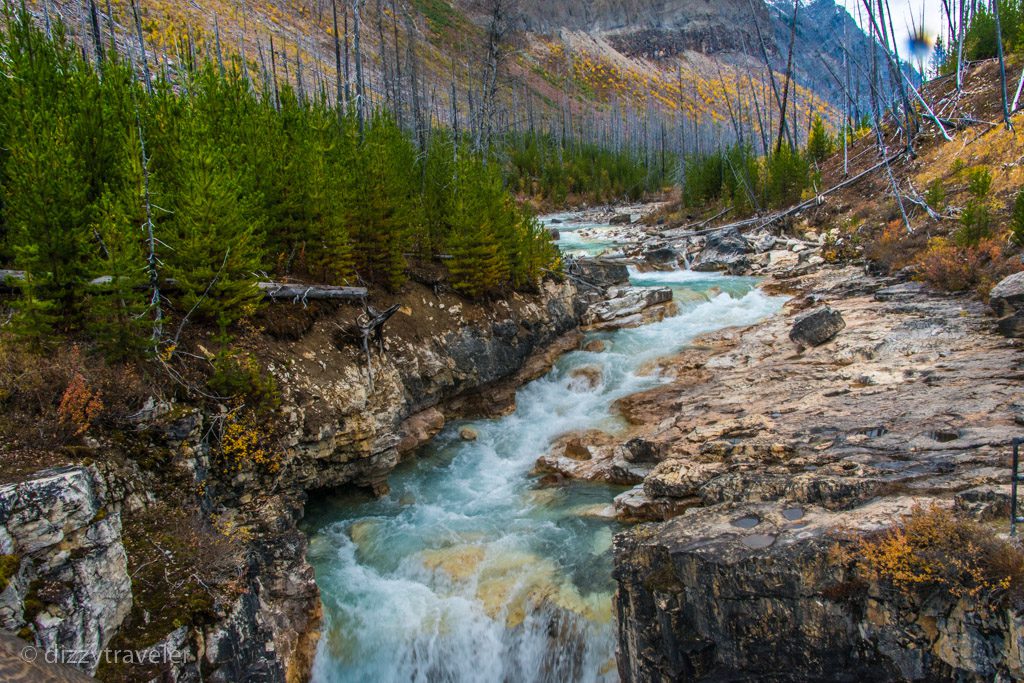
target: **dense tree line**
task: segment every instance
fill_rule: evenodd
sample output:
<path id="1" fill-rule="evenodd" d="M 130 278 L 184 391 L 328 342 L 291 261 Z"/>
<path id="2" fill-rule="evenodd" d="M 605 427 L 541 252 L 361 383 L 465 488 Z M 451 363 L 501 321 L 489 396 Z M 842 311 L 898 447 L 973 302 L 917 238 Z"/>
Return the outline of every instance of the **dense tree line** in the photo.
<path id="1" fill-rule="evenodd" d="M 620 200 L 636 201 L 675 182 L 676 170 L 675 154 L 645 155 L 641 151 L 626 149 L 616 150 L 592 143 L 568 140 L 563 142 L 557 135 L 527 132 L 509 135 L 507 141 L 507 171 L 510 187 L 518 193 L 547 200 L 555 204 L 562 204 L 570 197 L 576 197 L 596 203 L 605 203 Z"/>
<path id="2" fill-rule="evenodd" d="M 828 131 L 821 117 L 816 117 L 811 126 L 807 147 L 803 151 L 784 143 L 766 155 L 758 156 L 750 145 L 735 145 L 702 155 L 689 155 L 685 158 L 682 196 L 684 205 L 694 207 L 720 203 L 730 204 L 737 214 L 744 215 L 766 208 L 782 208 L 799 202 L 804 192 L 814 187 L 819 180 L 818 164 L 836 150 L 836 138 Z"/>
<path id="3" fill-rule="evenodd" d="M 976 60 L 994 58 L 998 56 L 997 28 L 1002 37 L 1003 46 L 1006 51 L 1015 52 L 1024 48 L 1024 2 L 1020 0 L 998 0 L 999 26 L 997 27 L 995 7 L 989 3 L 969 3 L 965 5 L 963 22 L 962 39 L 956 35 L 952 36 L 952 49 L 945 50 L 947 60 L 941 71 L 951 73 L 956 69 L 957 42 L 962 42 L 962 58 L 969 60 Z"/>
<path id="4" fill-rule="evenodd" d="M 262 297 L 255 283 L 272 275 L 328 284 L 366 283 L 395 291 L 404 282 L 409 260 L 445 257 L 453 288 L 471 297 L 532 284 L 557 261 L 557 251 L 538 222 L 518 208 L 503 187 L 502 170 L 445 133 L 433 134 L 424 150 L 384 111 L 363 117 L 340 109 L 324 94 L 313 98 L 282 83 L 264 95 L 242 68 L 211 59 L 183 65 L 174 78 L 137 77 L 136 65 L 111 50 L 96 60 L 72 44 L 59 25 L 40 30 L 27 14 L 8 15 L 0 39 L 4 65 L 0 86 L 0 266 L 24 270 L 13 327 L 37 341 L 61 331 L 88 333 L 116 354 L 151 347 L 155 330 L 168 321 L 205 320 L 224 329 L 252 313 Z"/>

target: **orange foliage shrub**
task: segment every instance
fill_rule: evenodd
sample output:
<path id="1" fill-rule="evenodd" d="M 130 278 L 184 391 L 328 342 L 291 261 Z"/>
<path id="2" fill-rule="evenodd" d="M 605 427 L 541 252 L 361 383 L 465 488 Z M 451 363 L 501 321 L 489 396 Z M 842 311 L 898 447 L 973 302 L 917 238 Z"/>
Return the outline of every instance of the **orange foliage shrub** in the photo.
<path id="1" fill-rule="evenodd" d="M 917 256 L 920 278 L 939 289 L 954 292 L 973 290 L 983 297 L 1003 278 L 1021 268 L 1020 263 L 1008 255 L 1003 244 L 992 238 L 982 240 L 975 246 L 960 246 L 944 238 L 934 238 L 929 241 L 928 248 Z"/>
<path id="2" fill-rule="evenodd" d="M 91 389 L 82 373 L 75 373 L 61 397 L 57 412 L 59 421 L 65 428 L 71 436 L 76 437 L 84 435 L 103 411 L 103 405 L 100 392 Z"/>
<path id="3" fill-rule="evenodd" d="M 9 438 L 15 444 L 45 450 L 64 445 L 84 435 L 92 428 L 118 427 L 141 407 L 148 397 L 158 394 L 160 387 L 153 377 L 143 376 L 144 368 L 123 364 L 110 364 L 102 356 L 76 346 L 59 348 L 45 356 L 29 350 L 12 338 L 0 335 L 0 443 Z"/>
<path id="4" fill-rule="evenodd" d="M 901 220 L 895 220 L 888 223 L 881 235 L 866 245 L 864 251 L 866 258 L 879 265 L 887 272 L 895 272 L 911 264 L 914 255 L 927 245 L 927 236 L 920 232 L 908 233 Z"/>
<path id="5" fill-rule="evenodd" d="M 908 594 L 930 591 L 943 591 L 955 598 L 970 598 L 984 604 L 995 604 L 1012 597 L 1019 598 L 1024 582 L 1024 554 L 1020 547 L 998 537 L 990 530 L 947 509 L 934 507 L 916 507 L 896 526 L 875 536 L 860 540 L 857 549 L 857 568 L 873 580 L 885 582 Z"/>

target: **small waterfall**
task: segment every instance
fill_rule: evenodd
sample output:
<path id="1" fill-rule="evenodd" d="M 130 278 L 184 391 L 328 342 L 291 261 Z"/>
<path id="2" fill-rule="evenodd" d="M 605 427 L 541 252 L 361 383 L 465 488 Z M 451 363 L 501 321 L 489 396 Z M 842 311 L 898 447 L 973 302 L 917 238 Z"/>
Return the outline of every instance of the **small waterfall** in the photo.
<path id="1" fill-rule="evenodd" d="M 580 484 L 540 489 L 529 475 L 535 461 L 560 434 L 585 429 L 617 430 L 621 424 L 610 408 L 616 399 L 656 385 L 660 378 L 642 373 L 647 362 L 681 348 L 698 334 L 729 326 L 750 324 L 781 309 L 782 300 L 755 289 L 756 280 L 682 271 L 633 274 L 637 286 L 672 286 L 680 306 L 680 314 L 645 327 L 595 335 L 607 342 L 605 353 L 577 351 L 564 356 L 549 374 L 519 389 L 516 412 L 503 418 L 471 422 L 478 440 L 464 443 L 457 435 L 462 424 L 449 425 L 422 457 L 393 473 L 391 494 L 375 501 L 357 494 L 340 495 L 311 504 L 306 524 L 311 534 L 310 554 L 323 596 L 325 625 L 313 675 L 316 682 L 366 681 L 371 682 L 599 682 L 616 680 L 610 542 L 619 525 L 599 514 L 622 488 Z M 586 365 L 600 369 L 601 381 L 589 392 L 570 386 L 572 370 Z"/>

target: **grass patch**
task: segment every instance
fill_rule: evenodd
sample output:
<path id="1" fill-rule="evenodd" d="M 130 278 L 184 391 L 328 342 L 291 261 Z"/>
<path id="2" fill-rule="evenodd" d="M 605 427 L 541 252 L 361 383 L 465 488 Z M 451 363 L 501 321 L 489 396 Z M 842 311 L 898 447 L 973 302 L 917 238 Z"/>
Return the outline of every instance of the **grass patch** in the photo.
<path id="1" fill-rule="evenodd" d="M 462 17 L 446 0 L 412 0 L 413 4 L 419 13 L 425 17 L 431 30 L 435 33 L 441 33 L 446 30 L 454 28 Z"/>
<path id="2" fill-rule="evenodd" d="M 14 576 L 17 572 L 20 565 L 20 558 L 16 555 L 4 554 L 0 556 L 0 592 L 5 590 Z"/>

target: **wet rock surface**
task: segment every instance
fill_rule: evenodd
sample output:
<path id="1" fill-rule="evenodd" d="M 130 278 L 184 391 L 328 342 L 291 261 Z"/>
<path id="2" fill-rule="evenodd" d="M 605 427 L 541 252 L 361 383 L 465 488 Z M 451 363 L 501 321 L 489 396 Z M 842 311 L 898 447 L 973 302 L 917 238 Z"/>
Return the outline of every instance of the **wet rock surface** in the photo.
<path id="1" fill-rule="evenodd" d="M 735 228 L 713 232 L 707 236 L 703 248 L 692 264 L 692 269 L 700 271 L 726 271 L 733 274 L 745 272 L 749 265 L 747 255 L 754 250 L 745 237 Z"/>
<path id="2" fill-rule="evenodd" d="M 734 680 L 769 676 L 774 680 L 1009 680 L 1024 675 L 1022 618 L 1015 614 L 979 615 L 957 600 L 920 604 L 898 600 L 876 586 L 852 596 L 841 594 L 850 577 L 826 558 L 832 545 L 890 524 L 918 504 L 952 506 L 980 520 L 1001 519 L 1008 507 L 1007 461 L 1010 439 L 1021 431 L 1016 421 L 1022 360 L 1016 344 L 995 334 L 984 305 L 968 298 L 934 294 L 919 285 L 869 277 L 854 268 L 819 269 L 786 280 L 786 287 L 799 292 L 781 315 L 753 327 L 706 335 L 685 352 L 658 364 L 672 382 L 618 402 L 634 436 L 658 445 L 660 457 L 636 488 L 616 498 L 615 510 L 621 521 L 654 520 L 617 536 L 615 543 L 620 677 L 625 681 L 674 680 Z M 802 353 L 795 353 L 790 336 L 796 317 L 825 299 L 842 312 L 846 329 L 834 337 L 835 322 L 822 325 L 831 343 L 816 347 L 801 335 Z"/>

